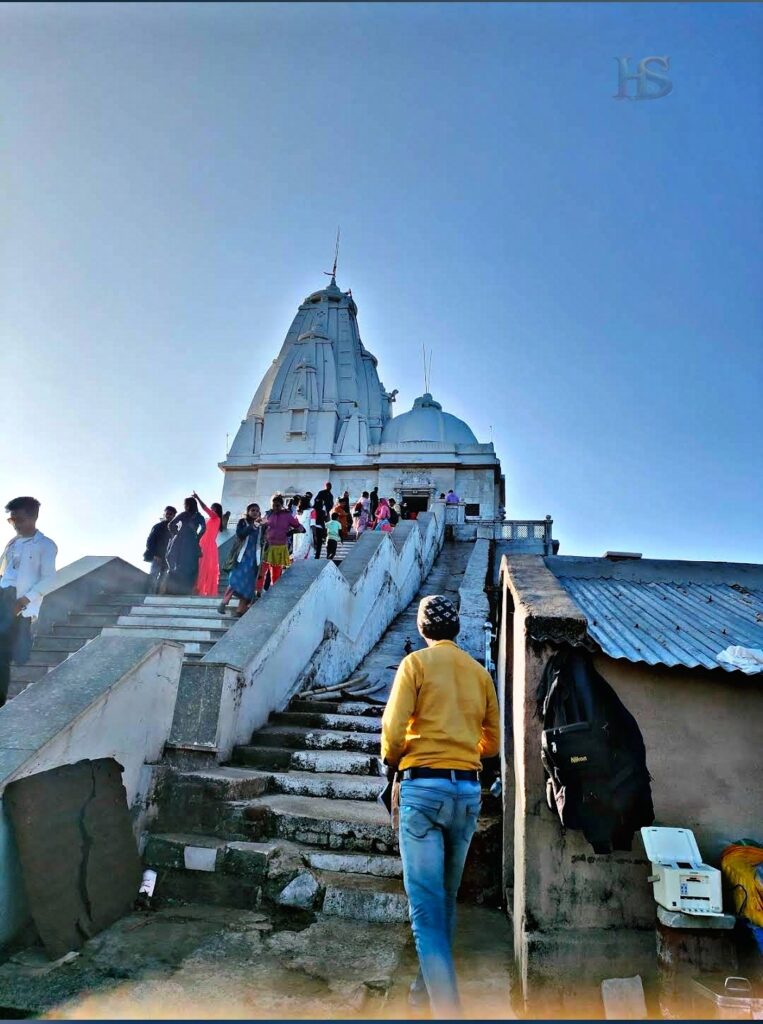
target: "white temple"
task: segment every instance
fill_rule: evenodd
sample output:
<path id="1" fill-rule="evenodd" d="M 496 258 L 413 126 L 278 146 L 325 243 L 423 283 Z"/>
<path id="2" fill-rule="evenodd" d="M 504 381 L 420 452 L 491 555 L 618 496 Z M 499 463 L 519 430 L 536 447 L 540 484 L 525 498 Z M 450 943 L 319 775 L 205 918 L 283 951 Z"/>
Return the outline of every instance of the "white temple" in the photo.
<path id="1" fill-rule="evenodd" d="M 425 511 L 431 501 L 452 488 L 461 499 L 465 520 L 495 520 L 504 503 L 503 480 L 493 444 L 480 444 L 466 423 L 443 410 L 429 393 L 417 398 L 411 411 L 393 417 L 391 407 L 397 392 L 388 393 L 378 378 L 377 359 L 363 345 L 358 328 L 357 308 L 350 292 L 341 292 L 333 276 L 329 286 L 308 296 L 300 306 L 279 353 L 262 380 L 224 462 L 223 506 L 237 516 L 251 500 L 267 508 L 272 494 L 316 493 L 329 480 L 336 496 L 347 489 L 353 501 L 376 485 L 380 496 L 393 497 L 411 512 Z"/>

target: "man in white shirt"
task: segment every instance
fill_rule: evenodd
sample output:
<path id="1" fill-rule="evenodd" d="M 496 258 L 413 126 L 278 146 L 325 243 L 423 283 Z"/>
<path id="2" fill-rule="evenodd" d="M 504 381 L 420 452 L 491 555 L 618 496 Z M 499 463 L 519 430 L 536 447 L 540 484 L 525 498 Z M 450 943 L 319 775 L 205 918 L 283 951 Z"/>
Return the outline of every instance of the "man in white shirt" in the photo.
<path id="1" fill-rule="evenodd" d="M 5 506 L 9 521 L 17 534 L 6 546 L 0 557 L 0 708 L 5 703 L 10 679 L 10 665 L 12 660 L 22 664 L 28 659 L 31 642 L 31 621 L 38 616 L 42 599 L 39 584 L 55 573 L 56 544 L 40 532 L 36 526 L 40 505 L 39 501 L 31 497 L 20 497 L 12 500 Z"/>

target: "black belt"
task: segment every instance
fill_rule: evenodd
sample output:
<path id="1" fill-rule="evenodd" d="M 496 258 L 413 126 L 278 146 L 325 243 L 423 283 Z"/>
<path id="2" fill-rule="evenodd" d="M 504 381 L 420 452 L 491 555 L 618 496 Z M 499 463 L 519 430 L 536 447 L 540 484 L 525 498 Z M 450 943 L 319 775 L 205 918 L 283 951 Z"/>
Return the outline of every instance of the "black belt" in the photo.
<path id="1" fill-rule="evenodd" d="M 479 772 L 475 770 L 452 769 L 420 767 L 413 767 L 403 771 L 402 776 L 403 780 L 410 780 L 418 778 L 438 778 L 447 779 L 452 781 L 461 780 L 479 781 Z"/>

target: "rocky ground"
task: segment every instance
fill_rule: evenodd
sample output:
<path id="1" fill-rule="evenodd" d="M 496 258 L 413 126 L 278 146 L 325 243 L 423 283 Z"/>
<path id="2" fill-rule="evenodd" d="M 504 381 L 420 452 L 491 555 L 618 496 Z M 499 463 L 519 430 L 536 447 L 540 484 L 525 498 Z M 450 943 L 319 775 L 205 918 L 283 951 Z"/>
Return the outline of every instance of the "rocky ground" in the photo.
<path id="1" fill-rule="evenodd" d="M 0 1016 L 42 1016 L 48 1019 L 236 1019 L 394 1019 L 428 1016 L 407 1006 L 407 990 L 418 968 L 407 924 L 378 924 L 327 917 L 300 922 L 293 913 L 283 919 L 270 912 L 196 904 L 131 914 L 87 943 L 79 955 L 70 962 L 52 968 L 42 952 L 28 951 L 0 967 Z M 510 1003 L 509 920 L 499 911 L 464 905 L 460 909 L 456 954 L 465 1013 L 470 1019 L 505 1019 L 512 1016 Z"/>

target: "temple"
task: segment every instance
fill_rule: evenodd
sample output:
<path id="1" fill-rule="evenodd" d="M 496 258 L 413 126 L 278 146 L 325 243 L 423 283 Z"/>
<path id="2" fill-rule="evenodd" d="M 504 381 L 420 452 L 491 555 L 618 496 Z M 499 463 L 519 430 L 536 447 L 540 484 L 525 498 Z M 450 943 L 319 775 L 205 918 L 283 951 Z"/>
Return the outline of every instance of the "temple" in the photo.
<path id="1" fill-rule="evenodd" d="M 428 392 L 415 400 L 412 410 L 393 417 L 391 408 L 398 391 L 388 392 L 380 380 L 375 356 L 363 345 L 358 327 L 357 308 L 350 291 L 342 292 L 332 276 L 329 286 L 309 295 L 300 306 L 278 354 L 262 380 L 224 462 L 219 465 L 224 472 L 223 505 L 237 515 L 252 500 L 265 507 L 276 490 L 288 495 L 315 492 L 329 479 L 337 495 L 348 489 L 353 498 L 377 485 L 380 495 L 396 498 L 409 515 L 425 511 L 439 495 L 453 489 L 460 498 L 460 521 L 485 522 L 503 518 L 504 482 L 492 443 L 480 444 L 468 424 L 450 414 Z"/>

